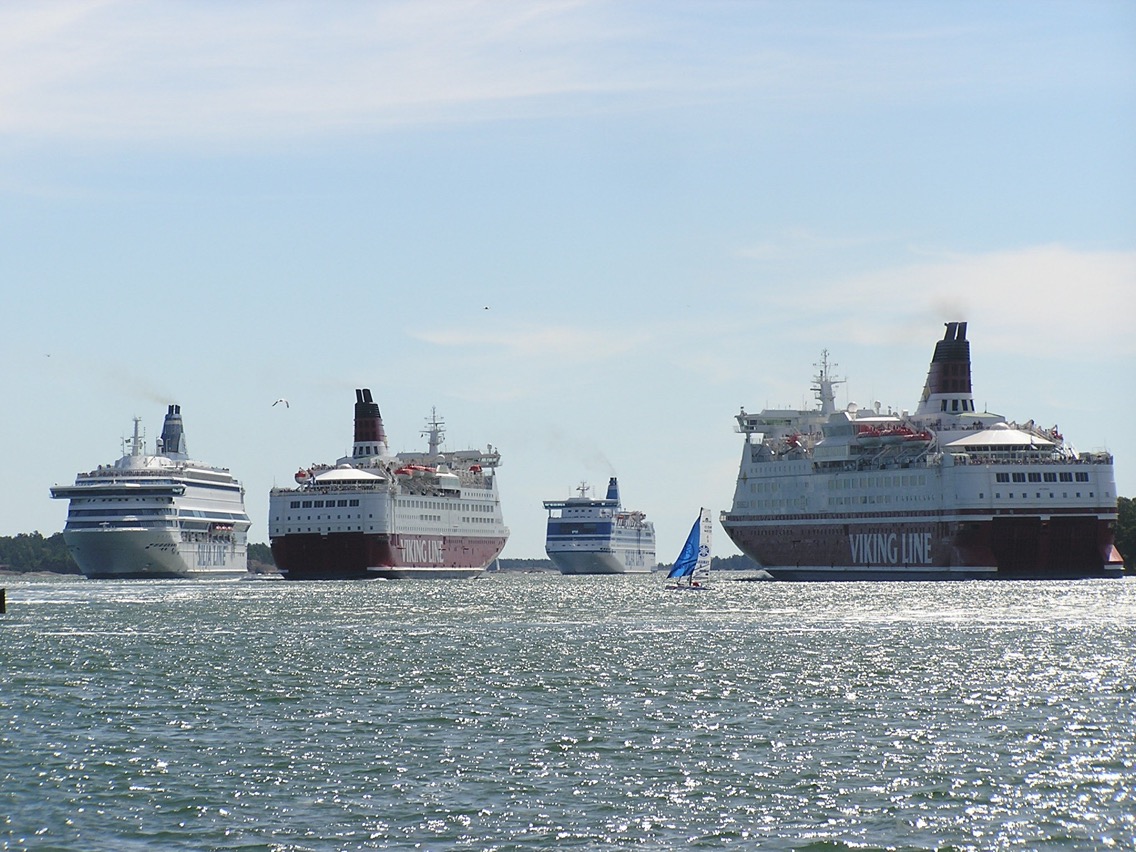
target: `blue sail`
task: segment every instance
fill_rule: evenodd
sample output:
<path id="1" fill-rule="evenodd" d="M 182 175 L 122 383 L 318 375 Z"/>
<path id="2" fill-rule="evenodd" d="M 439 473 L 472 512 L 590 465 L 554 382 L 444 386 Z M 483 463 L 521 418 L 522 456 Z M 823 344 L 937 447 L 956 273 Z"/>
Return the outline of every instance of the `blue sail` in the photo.
<path id="1" fill-rule="evenodd" d="M 698 565 L 700 528 L 701 517 L 694 524 L 682 549 L 667 578 L 672 579 L 690 576 Z"/>

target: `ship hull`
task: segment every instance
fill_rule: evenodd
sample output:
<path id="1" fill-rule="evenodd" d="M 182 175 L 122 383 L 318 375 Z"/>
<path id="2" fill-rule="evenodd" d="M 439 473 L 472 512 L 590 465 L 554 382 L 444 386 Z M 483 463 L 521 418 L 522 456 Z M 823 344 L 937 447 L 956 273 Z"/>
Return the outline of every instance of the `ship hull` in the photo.
<path id="1" fill-rule="evenodd" d="M 640 559 L 641 564 L 632 565 L 612 553 L 586 552 L 563 552 L 547 551 L 550 558 L 562 575 L 612 575 L 649 573 L 652 568 Z"/>
<path id="2" fill-rule="evenodd" d="M 989 517 L 961 515 L 946 520 L 873 517 L 844 517 L 827 522 L 812 520 L 776 522 L 738 518 L 722 519 L 725 530 L 741 551 L 755 561 L 775 579 L 799 581 L 1001 579 L 1026 580 L 1120 577 L 1124 568 L 1113 548 L 1113 523 L 1095 513 L 1058 516 L 1020 513 Z"/>
<path id="3" fill-rule="evenodd" d="M 274 560 L 283 578 L 293 580 L 386 579 L 469 579 L 479 577 L 504 548 L 506 539 L 502 537 L 394 535 L 356 532 L 290 534 L 272 540 L 271 545 Z"/>
<path id="4" fill-rule="evenodd" d="M 116 529 L 107 531 L 95 530 L 64 531 L 64 541 L 81 572 L 89 579 L 141 579 L 228 578 L 244 576 L 247 572 L 247 555 L 245 547 L 226 540 L 183 541 L 173 530 Z"/>

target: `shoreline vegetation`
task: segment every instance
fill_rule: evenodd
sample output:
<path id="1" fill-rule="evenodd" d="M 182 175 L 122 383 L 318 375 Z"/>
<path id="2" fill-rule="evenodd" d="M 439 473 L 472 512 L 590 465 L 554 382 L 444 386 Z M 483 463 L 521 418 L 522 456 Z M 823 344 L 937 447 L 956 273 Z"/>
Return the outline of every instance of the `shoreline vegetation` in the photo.
<path id="1" fill-rule="evenodd" d="M 0 574 L 12 575 L 38 573 L 65 574 L 80 574 L 78 567 L 71 558 L 61 532 L 45 537 L 37 531 L 9 536 L 0 536 Z M 1118 501 L 1118 518 L 1114 544 L 1124 557 L 1126 573 L 1136 572 L 1136 499 L 1120 497 Z M 550 559 L 525 559 L 499 558 L 489 571 L 493 573 L 525 573 L 556 572 Z M 255 574 L 271 574 L 276 572 L 269 544 L 251 542 L 248 546 L 248 570 Z M 753 561 L 741 554 L 728 557 L 714 557 L 713 570 L 752 570 L 758 567 Z M 655 570 L 669 569 L 669 564 L 659 563 Z"/>

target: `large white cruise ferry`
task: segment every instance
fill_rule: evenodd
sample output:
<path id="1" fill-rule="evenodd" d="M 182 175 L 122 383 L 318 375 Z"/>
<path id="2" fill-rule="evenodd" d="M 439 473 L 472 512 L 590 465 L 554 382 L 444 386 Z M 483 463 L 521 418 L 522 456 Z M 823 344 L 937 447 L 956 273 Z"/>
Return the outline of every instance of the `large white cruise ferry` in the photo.
<path id="1" fill-rule="evenodd" d="M 1020 424 L 976 408 L 972 392 L 970 352 L 965 322 L 950 322 L 934 351 L 922 397 L 914 414 L 856 407 L 837 409 L 825 352 L 813 387 L 821 406 L 813 411 L 771 410 L 737 415 L 738 430 L 746 436 L 732 507 L 720 517 L 722 525 L 736 545 L 776 579 L 805 580 L 991 578 L 1029 579 L 1121 576 L 1123 562 L 1113 543 L 1118 510 L 1112 456 L 1105 452 L 1077 453 L 1056 428 L 1039 428 L 1033 420 Z"/>
<path id="2" fill-rule="evenodd" d="M 546 552 L 561 573 L 567 575 L 645 573 L 654 569 L 656 562 L 654 526 L 641 511 L 622 509 L 617 479 L 611 476 L 605 499 L 595 499 L 589 496 L 589 486 L 583 482 L 578 489 L 578 496 L 560 500 L 543 501 L 549 513 L 546 534 Z"/>
<path id="3" fill-rule="evenodd" d="M 147 454 L 139 418 L 134 419 L 133 436 L 124 440 L 124 454 L 118 461 L 78 475 L 73 486 L 57 485 L 51 488 L 51 497 L 70 500 L 63 536 L 70 552 L 83 574 L 90 578 L 167 578 L 237 576 L 247 573 L 247 532 L 251 523 L 243 504 L 244 488 L 227 470 L 189 459 L 179 405 L 169 405 L 155 453 Z"/>
<path id="4" fill-rule="evenodd" d="M 272 488 L 269 509 L 269 534 L 274 561 L 286 580 L 377 578 L 402 579 L 478 577 L 504 548 L 509 532 L 503 521 L 495 474 L 501 457 L 490 445 L 486 450 L 441 451 L 444 425 L 434 414 L 427 423 L 428 450 L 390 455 L 380 412 L 369 389 L 356 389 L 353 453 L 334 464 L 302 468 L 295 474 L 296 488 Z"/>

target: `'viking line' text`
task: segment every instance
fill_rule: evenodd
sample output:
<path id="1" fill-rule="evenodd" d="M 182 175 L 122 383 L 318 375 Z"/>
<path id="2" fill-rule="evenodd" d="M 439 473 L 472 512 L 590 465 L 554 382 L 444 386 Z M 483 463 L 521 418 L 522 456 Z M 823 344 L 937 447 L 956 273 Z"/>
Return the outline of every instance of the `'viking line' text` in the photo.
<path id="1" fill-rule="evenodd" d="M 931 533 L 880 533 L 858 533 L 849 535 L 852 563 L 859 564 L 931 564 Z"/>
<path id="2" fill-rule="evenodd" d="M 412 539 L 404 540 L 400 543 L 403 564 L 410 565 L 433 564 L 442 564 L 444 560 L 443 542 L 437 539 L 431 540 Z"/>

